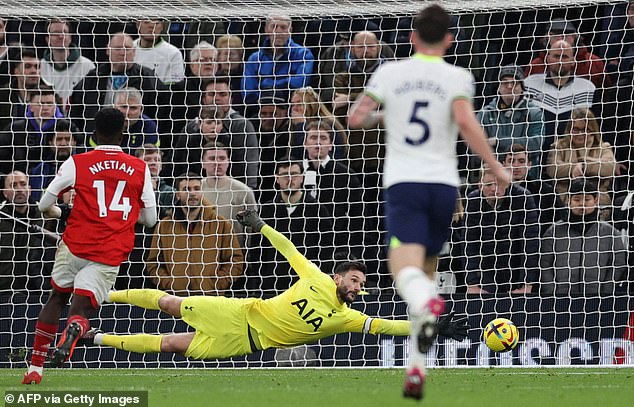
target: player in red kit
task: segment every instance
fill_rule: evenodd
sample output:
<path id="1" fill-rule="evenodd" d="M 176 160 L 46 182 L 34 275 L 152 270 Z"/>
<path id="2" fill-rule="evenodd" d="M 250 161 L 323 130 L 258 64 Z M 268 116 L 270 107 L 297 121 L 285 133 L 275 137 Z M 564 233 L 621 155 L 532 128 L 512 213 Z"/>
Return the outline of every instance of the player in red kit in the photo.
<path id="1" fill-rule="evenodd" d="M 152 227 L 157 221 L 156 202 L 149 171 L 144 161 L 123 152 L 120 146 L 124 124 L 124 115 L 114 108 L 104 108 L 95 115 L 95 138 L 99 146 L 92 151 L 70 157 L 61 167 L 40 201 L 39 208 L 46 217 L 61 218 L 62 210 L 55 204 L 59 196 L 71 189 L 75 190 L 74 206 L 68 219 L 62 242 L 58 248 L 51 277 L 52 291 L 38 318 L 30 367 L 23 377 L 22 384 L 39 384 L 42 378 L 43 366 L 50 344 L 55 338 L 61 313 L 73 293 L 66 327 L 51 357 L 51 366 L 58 367 L 70 358 L 77 342 L 90 328 L 88 320 L 104 300 L 114 284 L 121 263 L 126 260 L 133 247 L 135 235 L 134 229 L 137 222 Z"/>

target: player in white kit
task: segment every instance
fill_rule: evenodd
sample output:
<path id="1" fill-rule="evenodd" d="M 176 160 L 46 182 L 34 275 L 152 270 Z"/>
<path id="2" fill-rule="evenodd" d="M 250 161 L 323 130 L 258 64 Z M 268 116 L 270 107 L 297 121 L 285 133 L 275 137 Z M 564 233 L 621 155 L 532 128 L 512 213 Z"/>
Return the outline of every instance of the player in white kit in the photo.
<path id="1" fill-rule="evenodd" d="M 456 143 L 459 131 L 472 151 L 480 155 L 496 176 L 499 188 L 505 191 L 510 182 L 510 175 L 496 159 L 475 116 L 471 100 L 474 93 L 473 77 L 467 70 L 445 63 L 442 58 L 454 39 L 449 31 L 451 17 L 441 6 L 431 5 L 420 12 L 415 19 L 411 40 L 417 53 L 409 59 L 386 63 L 379 67 L 370 80 L 365 91 L 350 110 L 349 125 L 354 128 L 373 128 L 382 122 L 387 132 L 387 145 L 383 184 L 386 189 L 386 214 L 389 244 L 389 265 L 399 294 L 407 302 L 411 323 L 410 356 L 403 393 L 405 397 L 422 398 L 425 375 L 425 354 L 431 346 L 437 334 L 436 318 L 444 311 L 444 300 L 438 296 L 434 281 L 436 257 L 449 235 L 451 221 L 458 195 L 459 177 L 457 169 Z"/>

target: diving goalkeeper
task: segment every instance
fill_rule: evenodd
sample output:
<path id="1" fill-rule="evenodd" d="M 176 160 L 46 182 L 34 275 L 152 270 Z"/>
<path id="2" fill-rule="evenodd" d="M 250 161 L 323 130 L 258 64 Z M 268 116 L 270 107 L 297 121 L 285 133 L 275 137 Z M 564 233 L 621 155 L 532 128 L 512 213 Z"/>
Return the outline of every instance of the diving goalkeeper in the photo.
<path id="1" fill-rule="evenodd" d="M 287 348 L 314 342 L 337 333 L 352 332 L 409 336 L 410 324 L 408 320 L 389 320 L 371 317 L 349 307 L 364 287 L 366 267 L 362 262 L 345 262 L 337 266 L 332 277 L 321 272 L 318 267 L 303 256 L 287 238 L 266 224 L 254 210 L 247 210 L 236 215 L 239 222 L 266 236 L 276 249 L 284 255 L 301 279 L 283 293 L 273 298 L 265 300 L 254 298 L 241 299 L 205 296 L 177 297 L 158 290 L 146 289 L 135 289 L 110 292 L 109 297 L 110 302 L 132 304 L 143 308 L 163 311 L 175 317 L 182 318 L 196 332 L 160 335 L 139 334 L 133 335 L 116 335 L 96 333 L 92 339 L 96 345 L 110 346 L 130 352 L 145 353 L 172 352 L 196 359 L 218 359 L 249 354 L 270 348 Z M 465 323 L 466 318 L 455 322 L 449 316 L 439 321 L 439 334 L 459 340 L 465 339 L 469 327 Z"/>

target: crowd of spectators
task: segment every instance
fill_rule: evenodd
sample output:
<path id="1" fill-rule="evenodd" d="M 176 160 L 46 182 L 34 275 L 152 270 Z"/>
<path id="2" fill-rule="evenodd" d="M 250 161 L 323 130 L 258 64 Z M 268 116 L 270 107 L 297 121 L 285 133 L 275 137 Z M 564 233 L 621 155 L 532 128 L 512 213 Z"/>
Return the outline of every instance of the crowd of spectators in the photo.
<path id="1" fill-rule="evenodd" d="M 379 65 L 410 55 L 406 41 L 409 19 L 398 19 L 391 30 L 384 30 L 375 19 L 351 21 L 347 32 L 315 33 L 311 24 L 280 15 L 262 21 L 261 33 L 226 22 L 177 22 L 146 20 L 109 24 L 103 50 L 86 46 L 90 32 L 80 23 L 57 19 L 38 22 L 43 27 L 26 35 L 18 21 L 0 19 L 0 166 L 4 201 L 0 210 L 0 290 L 44 289 L 55 241 L 24 224 L 39 225 L 59 234 L 64 222 L 43 222 L 35 204 L 63 161 L 96 146 L 91 136 L 94 115 L 101 107 L 114 106 L 126 116 L 123 149 L 148 163 L 159 204 L 160 221 L 154 229 L 138 225 L 135 249 L 121 271 L 116 288 L 156 287 L 178 295 L 274 295 L 286 289 L 296 278 L 289 265 L 261 236 L 250 236 L 234 221 L 237 211 L 257 207 L 265 221 L 284 234 L 327 273 L 337 259 L 362 259 L 370 264 L 369 285 L 391 286 L 385 266 L 381 179 L 385 134 L 382 128 L 348 131 L 346 113 Z M 460 168 L 464 183 L 450 243 L 438 267 L 456 277 L 449 291 L 473 294 L 612 295 L 634 291 L 631 218 L 634 128 L 632 124 L 634 1 L 603 9 L 605 29 L 588 36 L 570 19 L 552 18 L 544 27 L 533 25 L 538 34 L 528 62 L 497 55 L 497 66 L 479 65 L 479 58 L 465 58 L 465 32 L 456 16 L 453 32 L 458 40 L 446 59 L 471 69 L 487 67 L 486 74 L 476 74 L 480 95 L 475 101 L 481 123 L 500 160 L 512 171 L 514 183 L 506 190 L 499 190 L 492 175 L 461 145 Z M 173 35 L 172 27 L 180 28 L 186 36 Z M 59 198 L 72 203 L 72 193 Z"/>

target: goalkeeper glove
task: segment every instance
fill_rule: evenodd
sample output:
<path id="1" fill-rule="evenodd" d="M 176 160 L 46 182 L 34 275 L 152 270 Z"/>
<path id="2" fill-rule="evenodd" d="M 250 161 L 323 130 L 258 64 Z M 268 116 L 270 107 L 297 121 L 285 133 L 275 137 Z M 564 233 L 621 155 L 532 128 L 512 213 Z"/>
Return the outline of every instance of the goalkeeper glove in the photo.
<path id="1" fill-rule="evenodd" d="M 266 223 L 261 219 L 256 211 L 252 209 L 247 209 L 236 214 L 236 218 L 240 224 L 246 227 L 251 227 L 254 231 L 259 232 Z"/>
<path id="2" fill-rule="evenodd" d="M 470 326 L 467 322 L 467 317 L 465 316 L 453 321 L 452 320 L 454 316 L 453 310 L 450 314 L 444 316 L 438 320 L 438 334 L 459 341 L 461 341 L 467 337 Z"/>

